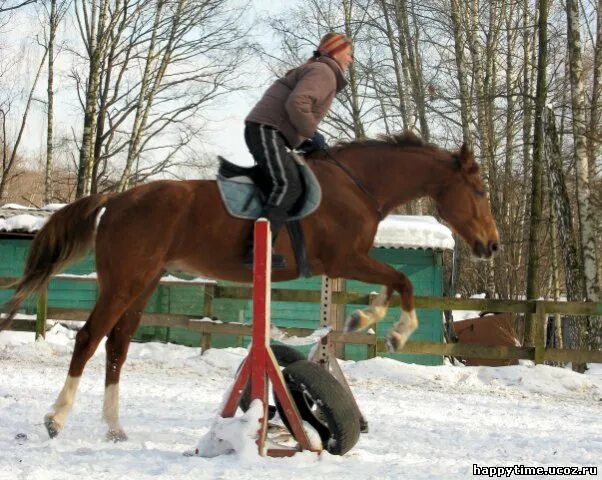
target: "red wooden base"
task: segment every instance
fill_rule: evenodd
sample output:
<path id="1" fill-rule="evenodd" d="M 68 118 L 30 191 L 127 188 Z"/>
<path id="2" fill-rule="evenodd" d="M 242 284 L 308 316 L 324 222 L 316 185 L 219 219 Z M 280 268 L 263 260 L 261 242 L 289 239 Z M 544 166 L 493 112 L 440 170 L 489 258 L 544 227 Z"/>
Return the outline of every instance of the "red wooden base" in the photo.
<path id="1" fill-rule="evenodd" d="M 252 343 L 250 351 L 237 376 L 228 399 L 221 413 L 222 418 L 233 417 L 239 405 L 243 390 L 250 378 L 251 384 L 251 400 L 260 399 L 263 406 L 263 416 L 260 420 L 257 442 L 260 456 L 266 455 L 280 457 L 293 455 L 299 450 L 321 451 L 312 448 L 310 441 L 306 434 L 298 411 L 287 388 L 277 362 L 269 345 L 271 276 L 271 234 L 269 222 L 262 218 L 256 221 L 254 232 L 253 311 Z M 275 394 L 280 402 L 298 444 L 298 448 L 290 448 L 282 446 L 266 447 L 268 411 L 268 386 L 271 380 Z"/>

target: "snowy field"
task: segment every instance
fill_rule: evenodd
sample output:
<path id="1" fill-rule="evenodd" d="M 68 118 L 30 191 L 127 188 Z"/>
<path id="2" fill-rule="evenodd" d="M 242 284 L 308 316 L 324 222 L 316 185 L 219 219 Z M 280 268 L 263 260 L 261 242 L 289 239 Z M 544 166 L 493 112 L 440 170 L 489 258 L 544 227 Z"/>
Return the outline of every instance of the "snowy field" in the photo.
<path id="1" fill-rule="evenodd" d="M 370 424 L 370 433 L 362 435 L 356 447 L 343 457 L 305 453 L 284 459 L 260 458 L 256 454 L 238 453 L 212 458 L 186 457 L 182 453 L 194 448 L 211 426 L 226 389 L 244 355 L 244 349 L 210 350 L 202 357 L 199 349 L 154 343 L 133 344 L 121 380 L 122 423 L 129 436 L 128 442 L 116 444 L 104 441 L 105 429 L 100 416 L 104 378 L 104 347 L 100 347 L 83 376 L 75 406 L 63 432 L 54 440 L 48 439 L 42 418 L 54 401 L 65 379 L 73 344 L 73 332 L 55 326 L 45 342 L 33 343 L 33 334 L 0 332 L 0 480 L 173 479 L 309 479 L 350 480 L 385 479 L 473 479 L 471 465 L 490 466 L 596 466 L 602 468 L 602 368 L 598 365 L 584 376 L 569 370 L 543 366 L 485 367 L 423 367 L 380 358 L 361 362 L 345 362 L 343 367 L 360 405 Z"/>

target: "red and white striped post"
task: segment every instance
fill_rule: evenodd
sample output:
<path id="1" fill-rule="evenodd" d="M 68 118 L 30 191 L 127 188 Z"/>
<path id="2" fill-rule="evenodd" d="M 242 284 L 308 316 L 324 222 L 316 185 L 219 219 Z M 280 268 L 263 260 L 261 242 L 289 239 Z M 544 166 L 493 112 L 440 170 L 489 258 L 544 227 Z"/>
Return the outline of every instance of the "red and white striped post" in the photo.
<path id="1" fill-rule="evenodd" d="M 260 399 L 263 406 L 263 416 L 260 420 L 257 442 L 260 456 L 290 456 L 301 450 L 318 451 L 313 449 L 303 427 L 299 413 L 289 393 L 278 365 L 269 344 L 271 284 L 271 233 L 269 221 L 261 217 L 255 222 L 254 235 L 253 301 L 252 346 L 235 381 L 230 395 L 222 411 L 222 417 L 233 417 L 239 404 L 242 392 L 250 377 L 251 387 L 251 400 Z M 268 379 L 272 382 L 275 394 L 278 398 L 291 427 L 293 434 L 299 445 L 298 449 L 283 447 L 266 449 L 268 409 Z"/>

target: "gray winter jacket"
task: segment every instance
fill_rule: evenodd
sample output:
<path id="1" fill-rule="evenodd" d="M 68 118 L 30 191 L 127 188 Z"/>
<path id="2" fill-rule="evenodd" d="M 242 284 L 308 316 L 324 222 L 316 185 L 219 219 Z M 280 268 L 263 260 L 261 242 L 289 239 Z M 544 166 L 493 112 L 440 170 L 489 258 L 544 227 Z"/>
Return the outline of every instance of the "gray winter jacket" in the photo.
<path id="1" fill-rule="evenodd" d="M 348 84 L 341 69 L 336 61 L 326 56 L 321 56 L 315 61 L 304 64 L 297 68 L 290 71 L 283 77 L 275 81 L 268 89 L 246 118 L 244 122 L 251 122 L 271 126 L 282 133 L 291 147 L 297 147 L 306 139 L 312 137 L 316 131 L 318 125 L 328 111 L 336 94 Z"/>

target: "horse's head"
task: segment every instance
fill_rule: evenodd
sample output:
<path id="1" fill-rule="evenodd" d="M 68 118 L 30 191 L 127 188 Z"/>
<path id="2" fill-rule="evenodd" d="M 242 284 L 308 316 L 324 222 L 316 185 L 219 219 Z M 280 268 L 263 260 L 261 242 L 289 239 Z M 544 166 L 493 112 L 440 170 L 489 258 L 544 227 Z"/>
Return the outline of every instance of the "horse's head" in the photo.
<path id="1" fill-rule="evenodd" d="M 474 255 L 479 258 L 488 259 L 493 257 L 499 249 L 499 237 L 495 222 L 492 216 L 490 207 L 478 166 L 471 151 L 464 144 L 459 151 L 452 154 L 454 170 L 450 181 L 439 191 L 435 198 L 439 214 L 443 220 L 451 226 L 471 247 Z"/>

